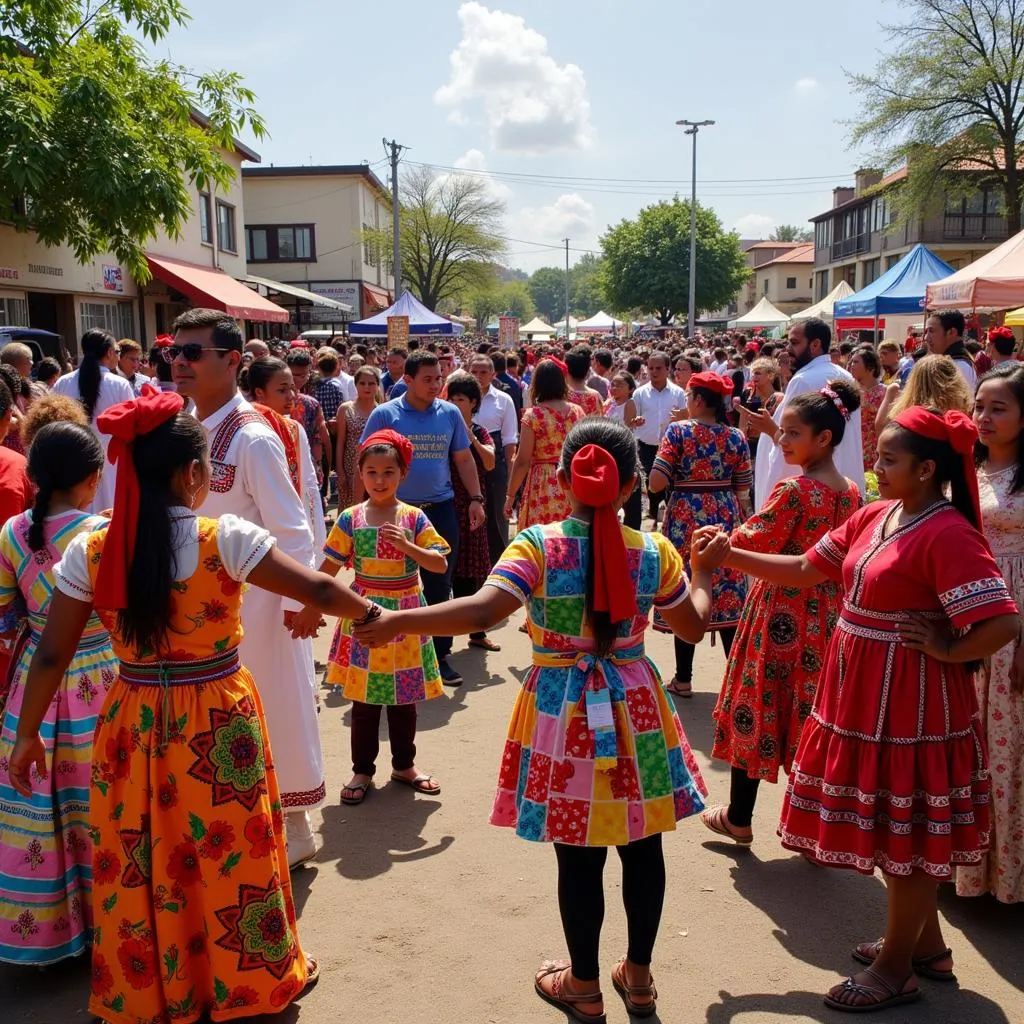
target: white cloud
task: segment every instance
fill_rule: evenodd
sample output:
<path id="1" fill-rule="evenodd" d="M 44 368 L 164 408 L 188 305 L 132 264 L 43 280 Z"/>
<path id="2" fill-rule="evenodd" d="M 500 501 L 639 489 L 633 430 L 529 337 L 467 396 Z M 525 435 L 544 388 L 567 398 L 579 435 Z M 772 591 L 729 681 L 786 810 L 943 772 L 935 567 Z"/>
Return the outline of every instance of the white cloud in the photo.
<path id="1" fill-rule="evenodd" d="M 512 196 L 512 191 L 507 185 L 491 176 L 487 171 L 485 154 L 478 149 L 471 149 L 455 160 L 453 166 L 459 169 L 474 172 L 473 177 L 482 177 L 487 187 L 487 191 L 490 197 L 506 204 Z"/>
<path id="2" fill-rule="evenodd" d="M 816 79 L 808 77 L 798 79 L 794 84 L 793 89 L 798 95 L 809 95 L 817 91 L 819 87 L 819 83 Z"/>
<path id="3" fill-rule="evenodd" d="M 552 204 L 541 206 L 529 206 L 509 211 L 506 218 L 507 234 L 513 240 L 508 243 L 509 249 L 515 254 L 508 259 L 510 264 L 529 271 L 541 266 L 562 265 L 564 259 L 563 240 L 568 237 L 573 250 L 572 263 L 578 258 L 578 249 L 598 249 L 595 207 L 577 193 L 559 195 Z M 560 248 L 539 248 L 530 252 L 524 243 L 546 243 Z"/>
<path id="4" fill-rule="evenodd" d="M 765 238 L 772 233 L 777 225 L 775 219 L 769 216 L 755 213 L 751 213 L 738 218 L 732 228 L 743 238 Z"/>
<path id="5" fill-rule="evenodd" d="M 482 104 L 492 146 L 496 151 L 538 155 L 564 149 L 584 149 L 594 142 L 585 78 L 581 69 L 573 64 L 560 65 L 548 52 L 547 38 L 527 26 L 523 17 L 489 9 L 474 0 L 463 4 L 458 13 L 463 35 L 450 55 L 451 77 L 434 93 L 435 102 L 464 117 L 463 105 Z"/>

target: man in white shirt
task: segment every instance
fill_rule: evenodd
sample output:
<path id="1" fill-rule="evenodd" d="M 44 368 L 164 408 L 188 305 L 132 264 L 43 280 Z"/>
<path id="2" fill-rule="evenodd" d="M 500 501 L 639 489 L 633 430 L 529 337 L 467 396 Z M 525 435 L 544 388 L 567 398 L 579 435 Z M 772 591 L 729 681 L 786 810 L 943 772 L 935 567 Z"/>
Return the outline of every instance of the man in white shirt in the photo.
<path id="1" fill-rule="evenodd" d="M 650 381 L 637 388 L 632 397 L 636 408 L 635 432 L 640 460 L 646 478 L 650 474 L 660 443 L 672 419 L 674 410 L 686 409 L 686 398 L 684 390 L 669 380 L 669 356 L 663 352 L 655 350 L 648 358 L 647 367 Z M 641 515 L 640 492 L 638 488 L 627 502 L 624 511 L 624 523 L 637 530 L 641 528 Z M 649 494 L 651 519 L 657 522 L 661 496 Z"/>
<path id="2" fill-rule="evenodd" d="M 470 362 L 470 372 L 480 385 L 482 397 L 480 407 L 473 420 L 486 429 L 493 439 L 497 456 L 494 470 L 487 474 L 485 494 L 487 499 L 487 529 L 490 563 L 496 563 L 509 543 L 508 522 L 503 512 L 510 469 L 518 441 L 518 420 L 513 399 L 492 384 L 496 373 L 491 358 L 485 355 L 475 355 Z"/>
<path id="3" fill-rule="evenodd" d="M 965 318 L 962 312 L 955 310 L 930 315 L 925 323 L 924 340 L 931 354 L 945 355 L 952 359 L 966 382 L 973 396 L 976 389 L 977 374 L 973 361 L 964 344 Z"/>
<path id="4" fill-rule="evenodd" d="M 234 321 L 215 309 L 191 309 L 175 320 L 172 371 L 179 393 L 194 402 L 195 412 L 210 440 L 211 490 L 199 513 L 213 518 L 229 512 L 269 530 L 281 550 L 302 564 L 314 567 L 313 539 L 301 496 L 292 484 L 283 444 L 262 416 L 238 393 L 236 379 L 242 356 L 242 337 Z M 254 587 L 246 594 L 242 609 L 244 636 L 240 646 L 241 661 L 253 675 L 263 704 L 284 810 L 291 866 L 312 858 L 317 850 L 307 811 L 321 806 L 326 798 L 324 767 L 317 722 L 315 674 L 311 640 L 292 640 L 288 628 L 300 605 Z"/>
<path id="5" fill-rule="evenodd" d="M 748 413 L 749 423 L 760 429 L 755 468 L 755 511 L 761 511 L 776 482 L 800 474 L 800 467 L 786 464 L 778 445 L 781 417 L 788 404 L 798 395 L 819 390 L 832 380 L 842 379 L 856 386 L 854 379 L 848 371 L 832 363 L 830 358 L 831 330 L 824 321 L 815 318 L 790 327 L 787 351 L 795 371 L 773 417 L 762 411 Z M 858 485 L 863 494 L 865 488 L 860 413 L 858 409 L 851 415 L 843 439 L 834 451 L 834 461 L 839 472 Z"/>

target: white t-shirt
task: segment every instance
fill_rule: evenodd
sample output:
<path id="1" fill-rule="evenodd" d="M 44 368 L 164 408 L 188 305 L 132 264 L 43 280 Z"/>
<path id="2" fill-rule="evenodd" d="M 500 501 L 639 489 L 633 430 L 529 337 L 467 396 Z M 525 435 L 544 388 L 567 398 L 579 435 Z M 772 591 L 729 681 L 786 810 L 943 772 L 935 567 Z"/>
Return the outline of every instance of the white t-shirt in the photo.
<path id="1" fill-rule="evenodd" d="M 217 539 L 218 551 L 225 570 L 230 577 L 240 583 L 244 582 L 253 568 L 258 565 L 276 543 L 268 530 L 233 515 L 224 514 L 217 521 Z M 64 594 L 80 601 L 92 601 L 93 593 L 87 546 L 89 532 L 83 532 L 73 539 L 54 569 L 56 586 Z M 172 524 L 175 566 L 174 577 L 177 581 L 189 579 L 198 569 L 199 547 L 197 518 L 188 508 L 172 507 L 170 511 L 175 520 Z"/>

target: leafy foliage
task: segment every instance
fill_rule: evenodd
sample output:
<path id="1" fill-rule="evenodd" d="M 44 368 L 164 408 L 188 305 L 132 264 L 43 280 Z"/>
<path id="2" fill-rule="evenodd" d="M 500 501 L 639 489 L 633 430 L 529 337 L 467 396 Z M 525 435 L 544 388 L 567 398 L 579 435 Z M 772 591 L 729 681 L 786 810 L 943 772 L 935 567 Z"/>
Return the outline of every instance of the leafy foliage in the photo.
<path id="1" fill-rule="evenodd" d="M 592 316 L 605 304 L 600 274 L 601 258 L 587 252 L 570 269 L 569 278 L 570 294 L 569 298 L 571 314 L 575 316 Z M 530 293 L 537 311 L 550 323 L 563 319 L 565 314 L 565 272 L 563 268 L 553 267 L 541 267 L 531 275 L 529 283 Z"/>
<path id="2" fill-rule="evenodd" d="M 810 242 L 813 238 L 813 234 L 811 230 L 806 228 L 801 228 L 796 225 L 782 224 L 777 227 L 770 237 L 770 241 L 787 242 Z"/>
<path id="3" fill-rule="evenodd" d="M 890 167 L 905 163 L 909 170 L 906 186 L 897 192 L 895 211 L 900 220 L 928 208 L 946 193 L 962 191 L 979 184 L 949 172 L 971 167 L 985 173 L 1002 188 L 1009 231 L 1015 234 L 1020 228 L 1023 179 L 1018 165 L 1024 155 L 1024 98 L 1024 0 L 900 0 L 908 15 L 906 23 L 886 28 L 894 49 L 883 57 L 872 74 L 848 74 L 849 81 L 862 98 L 862 116 L 852 127 L 852 143 L 876 145 L 882 165 Z"/>
<path id="4" fill-rule="evenodd" d="M 235 173 L 221 151 L 232 147 L 234 134 L 248 127 L 258 139 L 266 133 L 263 121 L 253 106 L 255 98 L 236 72 L 218 71 L 199 74 L 169 60 L 147 55 L 137 37 L 156 43 L 174 27 L 189 23 L 189 13 L 179 0 L 0 0 L 0 207 L 19 230 L 33 230 L 47 245 L 68 244 L 82 263 L 109 249 L 142 281 L 150 277 L 143 247 L 161 228 L 175 238 L 193 210 L 193 188 L 227 187 Z"/>
<path id="5" fill-rule="evenodd" d="M 636 220 L 624 220 L 610 229 L 601 239 L 604 255 L 601 278 L 605 295 L 613 308 L 623 310 L 637 308 L 657 314 L 662 324 L 668 324 L 674 315 L 687 309 L 690 235 L 690 204 L 677 197 L 670 202 L 664 201 L 642 209 Z M 746 279 L 749 272 L 736 234 L 725 232 L 716 214 L 698 203 L 696 217 L 696 303 L 698 311 L 716 309 L 726 304 Z"/>

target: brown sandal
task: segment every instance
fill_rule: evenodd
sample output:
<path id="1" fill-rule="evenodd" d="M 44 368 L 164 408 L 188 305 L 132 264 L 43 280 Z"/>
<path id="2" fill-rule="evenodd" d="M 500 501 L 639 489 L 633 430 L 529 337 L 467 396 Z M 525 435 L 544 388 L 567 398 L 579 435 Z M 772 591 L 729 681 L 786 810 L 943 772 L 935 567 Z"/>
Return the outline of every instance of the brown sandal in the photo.
<path id="1" fill-rule="evenodd" d="M 566 960 L 545 962 L 535 976 L 535 991 L 544 1001 L 557 1008 L 579 1024 L 607 1024 L 606 1013 L 594 1014 L 576 1009 L 580 1005 L 592 1004 L 603 1001 L 603 996 L 600 991 L 593 993 L 576 993 L 565 990 L 566 977 L 571 973 L 571 962 Z M 550 976 L 554 976 L 550 994 L 542 988 L 541 981 Z"/>
<path id="2" fill-rule="evenodd" d="M 501 645 L 486 637 L 472 638 L 468 641 L 468 646 L 482 649 L 489 652 L 501 652 Z"/>
<path id="3" fill-rule="evenodd" d="M 625 967 L 628 959 L 623 956 L 612 970 L 611 977 L 614 988 L 621 998 L 629 1014 L 634 1017 L 645 1018 L 652 1016 L 657 1012 L 656 1002 L 657 998 L 657 992 L 652 974 L 649 985 L 641 986 L 636 985 L 630 986 L 625 979 Z M 638 1003 L 633 1002 L 633 995 L 650 997 L 650 1002 Z"/>
<path id="4" fill-rule="evenodd" d="M 710 831 L 720 838 L 730 841 L 741 847 L 748 847 L 752 845 L 754 835 L 744 836 L 733 832 L 728 820 L 726 806 L 722 805 L 703 811 L 700 816 L 701 823 Z"/>
<path id="5" fill-rule="evenodd" d="M 914 977 L 913 973 L 909 974 L 900 986 L 893 986 L 870 967 L 866 967 L 865 972 L 878 984 L 868 985 L 857 983 L 852 976 L 846 979 L 838 988 L 837 995 L 826 994 L 824 1001 L 825 1005 L 840 1012 L 857 1013 L 873 1012 L 889 1006 L 901 1005 L 919 1001 L 923 993 L 918 986 L 908 990 L 906 986 Z M 840 997 L 847 996 L 869 1000 L 865 1002 L 855 1002 L 847 1001 Z"/>
<path id="6" fill-rule="evenodd" d="M 686 699 L 691 699 L 693 695 L 692 683 L 681 681 L 674 676 L 670 683 L 666 685 L 666 689 L 670 694 Z"/>
<path id="7" fill-rule="evenodd" d="M 429 796 L 436 796 L 441 794 L 441 786 L 437 779 L 429 774 L 421 773 L 412 778 L 393 772 L 390 779 L 394 782 L 408 786 L 418 793 Z M 431 780 L 435 785 L 431 787 Z"/>
<path id="8" fill-rule="evenodd" d="M 939 969 L 934 967 L 934 963 L 947 958 L 952 959 L 953 953 L 949 947 L 936 953 L 923 957 L 913 957 L 912 964 L 915 974 L 931 980 L 946 982 L 956 982 L 956 975 L 952 969 Z M 856 961 L 869 966 L 873 964 L 882 951 L 884 938 L 859 944 L 852 950 L 851 955 Z"/>

